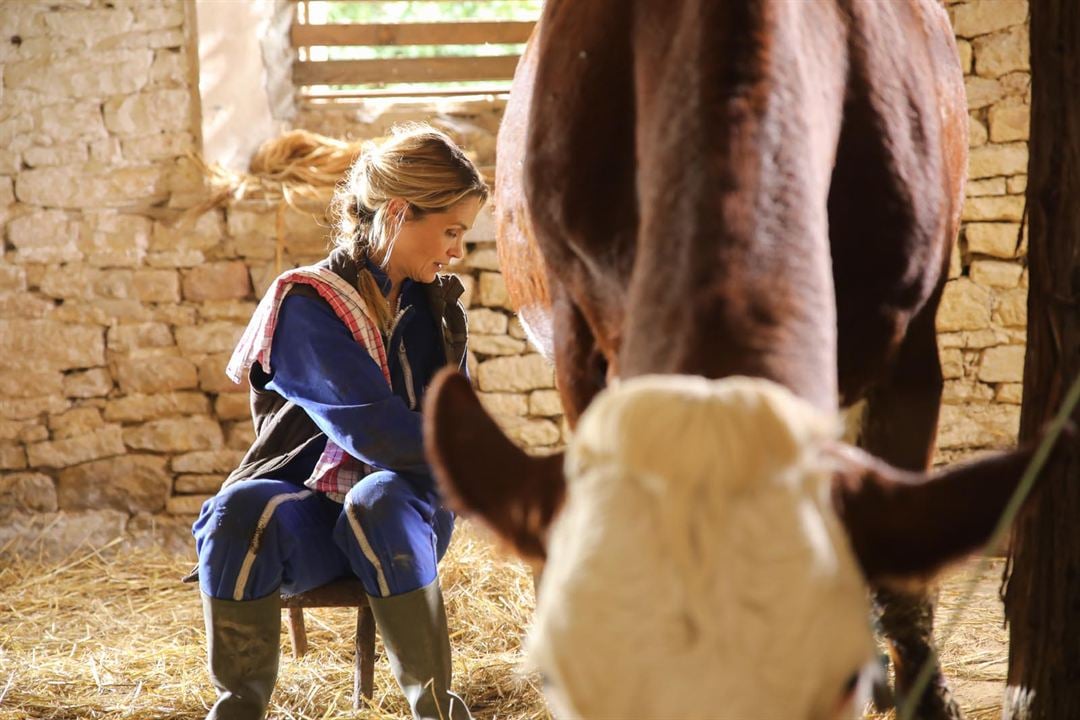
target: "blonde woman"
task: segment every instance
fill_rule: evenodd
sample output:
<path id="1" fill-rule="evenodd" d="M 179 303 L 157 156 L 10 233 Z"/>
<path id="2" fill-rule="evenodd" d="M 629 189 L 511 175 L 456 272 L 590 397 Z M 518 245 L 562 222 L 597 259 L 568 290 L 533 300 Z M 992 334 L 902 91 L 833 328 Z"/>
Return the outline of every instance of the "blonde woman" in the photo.
<path id="1" fill-rule="evenodd" d="M 336 249 L 320 264 L 283 273 L 266 292 L 226 370 L 235 381 L 249 378 L 257 439 L 216 496 L 206 502 L 194 526 L 212 678 L 219 694 L 208 718 L 263 718 L 277 675 L 281 591 L 301 592 L 352 574 L 363 582 L 394 673 L 416 718 L 469 719 L 469 709 L 450 690 L 450 645 L 436 566 L 449 544 L 455 516 L 443 507 L 424 456 L 419 412 L 427 384 L 438 369 L 447 364 L 464 368 L 466 329 L 460 281 L 440 272 L 463 252 L 463 240 L 489 193 L 477 168 L 448 137 L 427 126 L 401 129 L 379 145 L 371 145 L 354 164 L 333 200 L 337 216 Z"/>

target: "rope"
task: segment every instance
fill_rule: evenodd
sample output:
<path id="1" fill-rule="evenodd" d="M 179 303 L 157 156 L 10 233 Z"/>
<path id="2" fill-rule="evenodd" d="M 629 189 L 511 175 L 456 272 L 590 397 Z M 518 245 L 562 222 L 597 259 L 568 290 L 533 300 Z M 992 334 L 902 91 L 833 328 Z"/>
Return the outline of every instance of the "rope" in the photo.
<path id="1" fill-rule="evenodd" d="M 1065 425 L 1080 400 L 1080 375 L 1074 381 L 1057 413 L 1027 466 L 1018 485 L 1005 508 L 988 543 L 990 547 L 997 546 L 1005 536 L 1034 485 L 1034 481 L 1041 470 Z M 898 708 L 898 720 L 912 720 L 919 699 L 925 691 L 938 660 L 936 651 L 932 647 L 930 654 L 920 670 L 909 696 Z M 960 617 L 972 600 L 980 577 L 985 571 L 989 563 L 989 557 L 984 554 L 960 596 L 960 601 L 951 614 L 948 623 L 939 638 L 939 643 L 944 644 L 951 636 Z"/>

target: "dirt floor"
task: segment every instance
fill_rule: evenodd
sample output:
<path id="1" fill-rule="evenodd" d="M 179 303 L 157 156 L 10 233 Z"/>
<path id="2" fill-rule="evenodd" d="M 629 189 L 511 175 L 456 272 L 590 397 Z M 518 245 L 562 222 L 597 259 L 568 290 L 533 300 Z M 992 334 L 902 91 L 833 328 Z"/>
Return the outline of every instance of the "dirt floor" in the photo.
<path id="1" fill-rule="evenodd" d="M 213 695 L 205 670 L 201 608 L 196 587 L 178 583 L 192 560 L 143 551 L 76 555 L 59 564 L 22 562 L 0 566 L 0 720 L 91 718 L 203 718 Z M 547 718 L 535 678 L 518 668 L 523 630 L 532 608 L 532 583 L 528 568 L 502 557 L 464 523 L 442 568 L 455 651 L 455 683 L 479 718 Z M 285 632 L 282 636 L 282 664 L 270 716 L 290 719 L 403 717 L 406 710 L 382 657 L 376 660 L 375 707 L 358 712 L 351 710 L 353 611 L 325 609 L 306 612 L 311 651 L 299 661 L 292 657 Z M 943 650 L 943 660 L 962 706 L 973 720 L 998 716 L 1006 659 L 1006 639 L 998 593 L 1002 561 L 994 560 L 977 573 L 974 561 L 950 574 L 944 583 L 938 621 L 941 632 L 949 629 L 951 613 L 971 578 L 976 580 L 973 602 L 953 628 Z"/>

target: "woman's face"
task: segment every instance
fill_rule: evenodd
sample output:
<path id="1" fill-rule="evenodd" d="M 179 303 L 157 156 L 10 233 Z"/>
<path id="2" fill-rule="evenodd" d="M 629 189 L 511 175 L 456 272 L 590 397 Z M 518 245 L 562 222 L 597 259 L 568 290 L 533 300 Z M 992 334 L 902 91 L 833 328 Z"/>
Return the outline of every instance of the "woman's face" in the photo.
<path id="1" fill-rule="evenodd" d="M 480 198 L 470 195 L 443 212 L 431 212 L 417 219 L 406 218 L 397 236 L 388 264 L 388 275 L 395 284 L 406 278 L 425 283 L 432 282 L 451 260 L 463 257 L 463 238 L 466 232 L 473 224 L 481 206 Z"/>

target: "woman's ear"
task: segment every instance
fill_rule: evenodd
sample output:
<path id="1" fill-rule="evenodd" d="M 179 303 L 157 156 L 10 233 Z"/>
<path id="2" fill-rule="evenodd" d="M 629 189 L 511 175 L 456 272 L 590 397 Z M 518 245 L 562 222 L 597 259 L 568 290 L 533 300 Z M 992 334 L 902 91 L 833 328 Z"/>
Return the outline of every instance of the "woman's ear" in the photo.
<path id="1" fill-rule="evenodd" d="M 387 217 L 397 224 L 402 224 L 412 216 L 409 207 L 409 203 L 403 198 L 394 197 L 387 202 L 386 209 L 386 213 Z"/>

